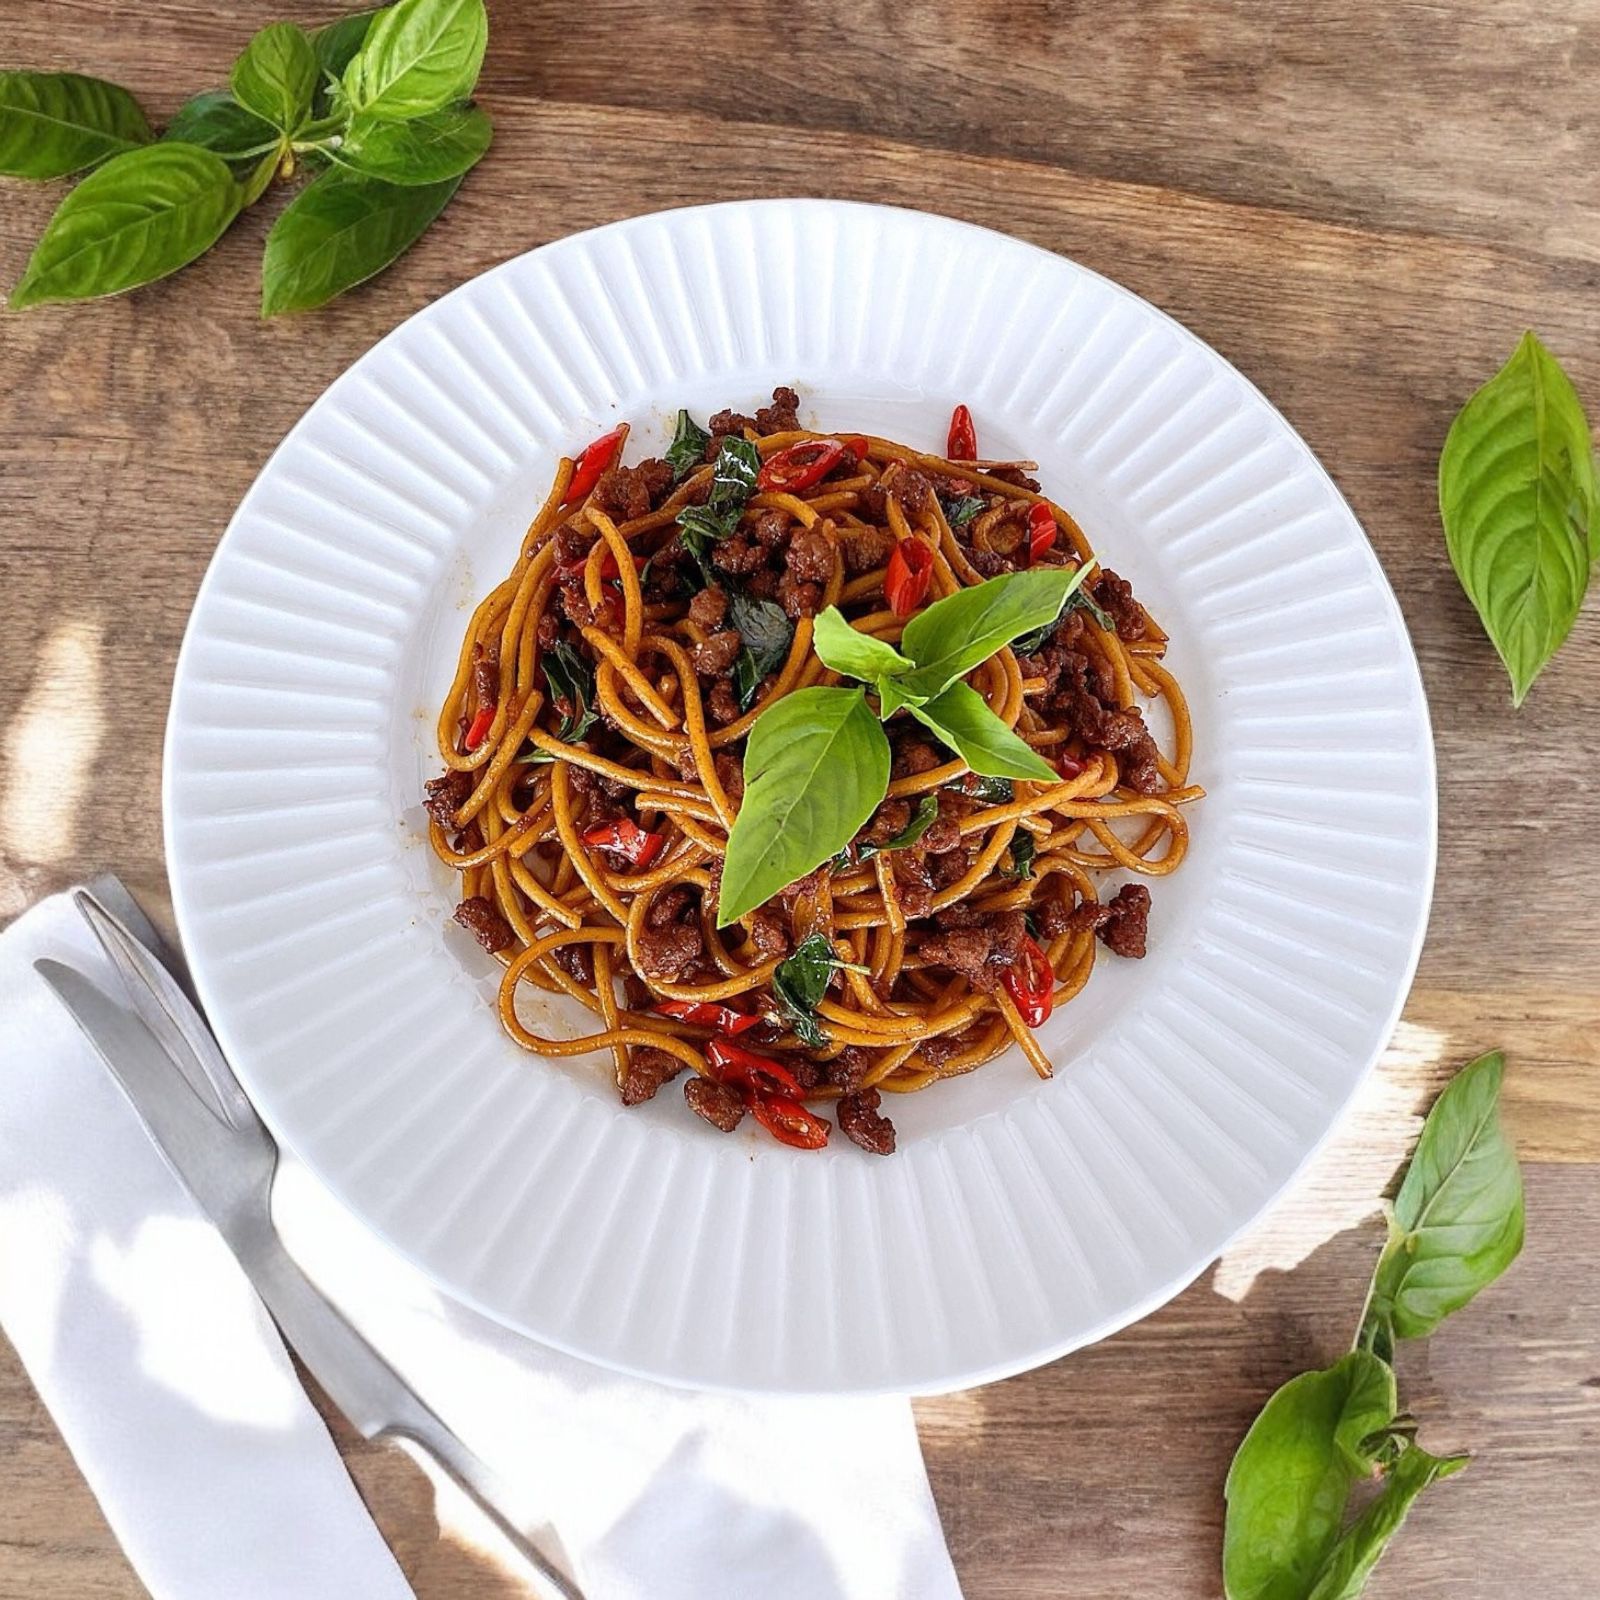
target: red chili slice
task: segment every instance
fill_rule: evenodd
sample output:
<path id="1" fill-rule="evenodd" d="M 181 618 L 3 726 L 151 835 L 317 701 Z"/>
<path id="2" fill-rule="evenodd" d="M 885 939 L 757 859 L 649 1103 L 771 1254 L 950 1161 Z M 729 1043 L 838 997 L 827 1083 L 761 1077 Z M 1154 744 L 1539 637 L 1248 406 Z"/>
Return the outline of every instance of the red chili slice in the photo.
<path id="1" fill-rule="evenodd" d="M 567 490 L 566 503 L 583 499 L 591 492 L 616 455 L 628 430 L 624 424 L 601 436 L 586 447 L 578 457 L 574 473 Z"/>
<path id="2" fill-rule="evenodd" d="M 468 730 L 464 742 L 467 751 L 476 750 L 487 736 L 493 724 L 497 709 L 496 705 L 488 705 L 479 709 Z"/>
<path id="3" fill-rule="evenodd" d="M 1044 553 L 1052 547 L 1057 538 L 1058 528 L 1055 518 L 1048 505 L 1042 501 L 1033 503 L 1028 516 L 1029 557 L 1030 563 L 1037 562 Z"/>
<path id="4" fill-rule="evenodd" d="M 841 461 L 848 452 L 845 445 L 834 439 L 803 440 L 779 451 L 766 458 L 758 472 L 757 489 L 764 491 L 798 493 L 816 484 Z"/>
<path id="5" fill-rule="evenodd" d="M 799 1149 L 820 1149 L 827 1145 L 832 1125 L 811 1112 L 799 1101 L 788 1096 L 763 1094 L 755 1091 L 751 1099 L 751 1109 L 757 1120 L 781 1143 Z"/>
<path id="6" fill-rule="evenodd" d="M 884 592 L 894 615 L 901 618 L 909 616 L 925 598 L 930 585 L 933 568 L 933 555 L 926 543 L 916 536 L 898 542 L 890 556 L 884 582 Z"/>
<path id="7" fill-rule="evenodd" d="M 1062 754 L 1055 760 L 1055 768 L 1063 779 L 1070 780 L 1082 774 L 1086 769 L 1086 763 L 1068 754 Z"/>
<path id="8" fill-rule="evenodd" d="M 861 436 L 855 436 L 844 439 L 843 443 L 845 447 L 855 458 L 858 462 L 866 460 L 870 450 L 870 444 L 868 438 Z"/>
<path id="9" fill-rule="evenodd" d="M 653 1008 L 656 1012 L 678 1020 L 715 1029 L 718 1033 L 736 1036 L 761 1025 L 765 1018 L 759 1013 L 745 1013 L 719 1003 L 678 1000 L 664 1000 L 656 1003 Z"/>
<path id="10" fill-rule="evenodd" d="M 969 408 L 964 404 L 959 404 L 953 409 L 948 432 L 946 459 L 974 461 L 978 458 L 977 442 L 974 423 Z"/>
<path id="11" fill-rule="evenodd" d="M 718 1081 L 731 1084 L 759 1093 L 771 1092 L 771 1086 L 776 1086 L 777 1092 L 798 1100 L 803 1097 L 805 1091 L 791 1071 L 780 1062 L 719 1037 L 711 1039 L 707 1046 L 707 1061 L 713 1075 Z"/>
<path id="12" fill-rule="evenodd" d="M 1031 1028 L 1038 1028 L 1049 1016 L 1053 1006 L 1055 973 L 1043 950 L 1032 937 L 1025 937 L 1020 947 L 1016 964 L 1003 974 L 1002 981 L 1024 1022 Z"/>
<path id="13" fill-rule="evenodd" d="M 589 829 L 581 837 L 585 844 L 617 854 L 630 864 L 641 869 L 646 868 L 659 856 L 666 843 L 664 832 L 646 831 L 627 817 Z"/>

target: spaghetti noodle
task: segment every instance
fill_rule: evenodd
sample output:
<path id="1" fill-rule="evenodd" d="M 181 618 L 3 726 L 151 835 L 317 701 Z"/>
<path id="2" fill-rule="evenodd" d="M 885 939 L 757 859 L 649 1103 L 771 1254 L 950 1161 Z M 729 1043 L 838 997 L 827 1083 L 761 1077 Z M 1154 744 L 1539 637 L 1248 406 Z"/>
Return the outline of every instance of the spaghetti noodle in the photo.
<path id="1" fill-rule="evenodd" d="M 1033 1030 L 1087 983 L 1100 945 L 1129 958 L 1143 955 L 1149 891 L 1130 883 L 1103 901 L 1096 884 L 1105 873 L 1171 874 L 1186 854 L 1192 732 L 1184 695 L 1162 662 L 1167 638 L 1114 573 L 1096 570 L 1054 624 L 984 660 L 966 679 L 992 711 L 1057 770 L 1055 783 L 980 778 L 903 711 L 886 722 L 894 761 L 882 805 L 841 853 L 726 929 L 716 928 L 720 868 L 744 789 L 741 749 L 757 717 L 787 694 L 839 681 L 811 648 L 812 618 L 833 604 L 860 630 L 896 644 L 909 615 L 966 586 L 1036 565 L 1087 566 L 1094 557 L 1080 528 L 1028 475 L 1033 463 L 978 461 L 971 417 L 958 407 L 945 457 L 883 439 L 802 430 L 791 389 L 751 417 L 721 412 L 704 432 L 683 413 L 669 459 L 622 467 L 623 427 L 561 465 L 506 577 L 474 610 L 437 726 L 446 772 L 427 786 L 432 848 L 462 879 L 456 919 L 504 964 L 498 1015 L 515 1042 L 547 1058 L 606 1052 L 623 1101 L 636 1104 L 685 1071 L 685 1099 L 707 1121 L 728 1130 L 748 1111 L 785 1144 L 819 1147 L 831 1129 L 812 1107 L 833 1100 L 837 1126 L 863 1148 L 886 1154 L 895 1138 L 881 1099 L 974 1070 L 1015 1043 L 1041 1077 L 1052 1070 Z M 594 1016 L 593 1030 L 567 1040 L 532 1031 L 517 1013 L 522 986 L 572 998 Z M 1143 713 L 1160 703 L 1171 726 L 1168 750 L 1158 748 Z"/>

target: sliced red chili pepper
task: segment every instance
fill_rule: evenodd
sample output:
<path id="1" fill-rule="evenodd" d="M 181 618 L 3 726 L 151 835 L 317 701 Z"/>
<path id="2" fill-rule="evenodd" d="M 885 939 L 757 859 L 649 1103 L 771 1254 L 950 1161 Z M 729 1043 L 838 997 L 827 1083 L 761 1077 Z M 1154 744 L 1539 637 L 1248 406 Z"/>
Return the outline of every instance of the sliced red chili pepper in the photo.
<path id="1" fill-rule="evenodd" d="M 1031 1028 L 1038 1028 L 1051 1015 L 1056 975 L 1043 950 L 1032 937 L 1025 937 L 1020 947 L 1016 964 L 1003 974 L 1002 981 L 1025 1024 Z"/>
<path id="2" fill-rule="evenodd" d="M 1056 758 L 1055 766 L 1057 771 L 1063 779 L 1070 780 L 1082 774 L 1086 769 L 1086 763 L 1068 754 L 1062 754 Z"/>
<path id="3" fill-rule="evenodd" d="M 617 854 L 630 864 L 641 869 L 646 868 L 659 856 L 667 841 L 664 833 L 641 829 L 632 819 L 624 817 L 589 829 L 581 836 L 584 843 Z"/>
<path id="4" fill-rule="evenodd" d="M 924 599 L 929 589 L 933 567 L 933 555 L 926 543 L 916 536 L 898 542 L 890 556 L 884 582 L 884 592 L 894 615 L 901 618 L 909 616 Z"/>
<path id="5" fill-rule="evenodd" d="M 467 732 L 464 742 L 467 751 L 472 751 L 478 748 L 487 736 L 493 724 L 497 709 L 496 705 L 488 705 L 479 709 Z"/>
<path id="6" fill-rule="evenodd" d="M 858 462 L 866 460 L 870 450 L 869 440 L 863 436 L 853 436 L 843 440 L 844 446 L 855 458 Z"/>
<path id="7" fill-rule="evenodd" d="M 848 453 L 845 446 L 835 439 L 803 440 L 779 451 L 766 458 L 758 472 L 757 489 L 764 491 L 797 493 L 814 485 L 827 475 Z"/>
<path id="8" fill-rule="evenodd" d="M 974 423 L 969 408 L 964 404 L 959 404 L 953 409 L 948 432 L 946 459 L 974 461 L 978 458 L 977 442 Z"/>
<path id="9" fill-rule="evenodd" d="M 707 1062 L 716 1080 L 762 1093 L 768 1092 L 774 1084 L 778 1092 L 798 1100 L 805 1092 L 791 1071 L 779 1061 L 752 1051 L 718 1036 L 707 1044 Z"/>
<path id="10" fill-rule="evenodd" d="M 1056 520 L 1048 505 L 1042 501 L 1033 503 L 1028 515 L 1029 558 L 1030 563 L 1038 561 L 1042 555 L 1052 547 L 1056 540 L 1058 531 Z"/>
<path id="11" fill-rule="evenodd" d="M 590 443 L 579 455 L 573 476 L 569 484 L 566 497 L 567 504 L 585 498 L 593 489 L 602 475 L 611 464 L 627 432 L 626 426 L 620 426 Z"/>
<path id="12" fill-rule="evenodd" d="M 664 1000 L 656 1003 L 653 1008 L 656 1012 L 678 1020 L 715 1029 L 718 1033 L 735 1036 L 760 1026 L 765 1019 L 760 1013 L 743 1013 L 721 1003 L 679 1000 Z"/>
<path id="13" fill-rule="evenodd" d="M 799 1149 L 819 1149 L 827 1145 L 832 1124 L 810 1112 L 799 1100 L 787 1096 L 756 1093 L 751 1098 L 751 1109 L 757 1120 L 781 1143 Z"/>

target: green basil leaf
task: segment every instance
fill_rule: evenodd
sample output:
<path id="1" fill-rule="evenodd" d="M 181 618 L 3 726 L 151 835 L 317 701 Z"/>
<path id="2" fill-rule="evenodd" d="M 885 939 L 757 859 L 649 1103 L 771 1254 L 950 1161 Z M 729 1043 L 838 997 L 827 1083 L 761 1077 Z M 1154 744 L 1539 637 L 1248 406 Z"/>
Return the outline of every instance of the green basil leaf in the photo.
<path id="1" fill-rule="evenodd" d="M 1223 1563 L 1227 1600 L 1302 1600 L 1337 1540 L 1353 1482 L 1369 1473 L 1376 1457 L 1368 1442 L 1391 1424 L 1396 1410 L 1395 1377 L 1388 1365 L 1366 1351 L 1357 1350 L 1326 1369 L 1302 1374 L 1286 1382 L 1268 1401 L 1239 1446 L 1227 1476 Z"/>
<path id="2" fill-rule="evenodd" d="M 888 677 L 911 668 L 913 663 L 888 643 L 854 628 L 834 606 L 828 606 L 814 620 L 813 648 L 825 665 L 836 672 L 871 683 L 880 677 Z"/>
<path id="3" fill-rule="evenodd" d="M 761 463 L 758 450 L 752 442 L 735 435 L 724 435 L 715 459 L 711 489 L 706 504 L 713 513 L 742 509 L 755 490 Z"/>
<path id="4" fill-rule="evenodd" d="M 816 932 L 802 941 L 793 954 L 780 963 L 773 975 L 772 988 L 781 1012 L 790 1028 L 803 1043 L 813 1048 L 826 1046 L 828 1038 L 816 1016 L 816 1008 L 825 995 L 832 973 L 840 965 L 830 940 L 823 934 Z"/>
<path id="5" fill-rule="evenodd" d="M 0 72 L 0 174 L 39 180 L 62 177 L 152 141 L 153 135 L 142 109 L 129 91 L 103 80 L 75 73 Z"/>
<path id="6" fill-rule="evenodd" d="M 1014 786 L 1009 778 L 987 776 L 975 774 L 970 778 L 962 780 L 957 787 L 964 793 L 986 804 L 1010 804 L 1015 797 Z"/>
<path id="7" fill-rule="evenodd" d="M 385 269 L 426 230 L 459 186 L 460 178 L 423 186 L 395 185 L 349 173 L 329 171 L 304 189 L 278 218 L 267 238 L 263 267 L 263 316 L 313 308 Z"/>
<path id="8" fill-rule="evenodd" d="M 1419 1495 L 1433 1483 L 1463 1470 L 1469 1459 L 1463 1455 L 1439 1458 L 1412 1444 L 1404 1450 L 1386 1476 L 1383 1489 L 1342 1535 L 1317 1573 L 1305 1600 L 1354 1600 L 1363 1592 L 1368 1576 Z"/>
<path id="9" fill-rule="evenodd" d="M 676 519 L 684 546 L 702 568 L 708 584 L 718 580 L 707 567 L 711 546 L 722 539 L 732 536 L 741 512 L 736 508 L 722 513 L 714 512 L 705 506 L 690 506 L 681 511 Z"/>
<path id="10" fill-rule="evenodd" d="M 1422 1338 L 1501 1274 L 1520 1252 L 1524 1233 L 1524 1203 L 1520 1168 L 1498 1120 L 1504 1058 L 1497 1050 L 1480 1057 L 1458 1073 L 1431 1108 L 1393 1207 L 1389 1240 L 1376 1270 L 1360 1337 L 1360 1344 L 1383 1354 L 1396 1338 Z"/>
<path id="11" fill-rule="evenodd" d="M 65 196 L 46 228 L 8 302 L 15 310 L 49 301 L 75 300 L 116 294 L 163 277 L 189 263 L 214 244 L 239 212 L 243 194 L 225 162 L 217 154 L 184 144 L 158 142 L 114 156 Z"/>
<path id="12" fill-rule="evenodd" d="M 242 105 L 227 90 L 212 90 L 196 95 L 180 108 L 163 134 L 162 141 L 186 143 L 212 150 L 229 161 L 249 159 L 280 143 L 280 133 L 273 125 Z"/>
<path id="13" fill-rule="evenodd" d="M 899 709 L 907 709 L 925 705 L 929 696 L 906 691 L 904 678 L 886 676 L 877 679 L 874 686 L 879 697 L 879 717 L 886 722 Z"/>
<path id="14" fill-rule="evenodd" d="M 836 854 L 856 833 L 884 797 L 888 785 L 890 752 L 887 738 L 859 688 L 813 688 L 786 695 L 764 709 L 751 728 L 744 759 L 745 793 L 727 845 L 719 899 L 718 926 L 727 926 Z"/>
<path id="15" fill-rule="evenodd" d="M 939 809 L 937 797 L 926 795 L 921 798 L 906 827 L 881 845 L 865 842 L 847 847 L 836 860 L 841 869 L 868 861 L 880 853 L 906 849 L 917 842 L 937 818 Z"/>
<path id="16" fill-rule="evenodd" d="M 794 625 L 782 608 L 771 601 L 755 599 L 739 586 L 727 583 L 729 619 L 744 641 L 744 648 L 735 663 L 734 676 L 741 710 L 748 710 L 754 703 L 757 689 L 766 677 L 779 669 L 787 658 L 793 641 Z"/>
<path id="17" fill-rule="evenodd" d="M 941 494 L 939 498 L 948 525 L 953 529 L 962 526 L 971 521 L 983 511 L 985 503 L 982 498 L 974 496 L 948 497 Z"/>
<path id="18" fill-rule="evenodd" d="M 676 478 L 680 479 L 704 461 L 705 450 L 712 436 L 694 421 L 687 409 L 680 409 L 677 416 L 674 436 L 663 457 L 673 469 Z"/>
<path id="19" fill-rule="evenodd" d="M 1046 782 L 1060 781 L 1054 769 L 989 709 L 982 696 L 965 683 L 957 681 L 923 706 L 909 705 L 910 713 L 956 753 L 973 772 L 992 777 L 1020 778 Z"/>
<path id="20" fill-rule="evenodd" d="M 382 11 L 375 9 L 342 17 L 311 31 L 310 40 L 319 72 L 326 76 L 339 77 L 362 46 L 373 23 Z"/>
<path id="21" fill-rule="evenodd" d="M 1080 587 L 1071 594 L 1063 611 L 1085 610 L 1102 630 L 1115 634 L 1115 622 L 1094 599 L 1086 587 Z M 1010 648 L 1018 658 L 1035 654 L 1056 635 L 1060 625 L 1060 617 L 1012 641 Z"/>
<path id="22" fill-rule="evenodd" d="M 286 133 L 293 134 L 309 116 L 319 74 L 311 42 L 303 30 L 291 22 L 269 24 L 255 35 L 234 64 L 229 83 L 238 102 Z"/>
<path id="23" fill-rule="evenodd" d="M 1575 390 L 1557 361 L 1532 332 L 1527 332 L 1505 367 L 1470 399 L 1451 425 L 1439 463 L 1439 504 L 1451 563 L 1511 679 L 1514 704 L 1520 705 L 1535 679 L 1567 636 L 1581 606 L 1592 563 L 1600 553 L 1600 496 L 1588 424 Z"/>
<path id="24" fill-rule="evenodd" d="M 1003 876 L 1024 880 L 1031 879 L 1034 874 L 1034 862 L 1036 854 L 1036 845 L 1033 835 L 1025 829 L 1019 827 L 1012 837 L 1009 846 L 1010 865 L 1003 870 Z"/>
<path id="25" fill-rule="evenodd" d="M 246 207 L 252 205 L 266 192 L 279 168 L 282 158 L 282 148 L 275 148 L 260 157 L 242 181 L 242 205 Z"/>
<path id="26" fill-rule="evenodd" d="M 455 106 L 404 121 L 391 121 L 366 112 L 356 117 L 338 141 L 329 143 L 328 152 L 335 162 L 358 172 L 402 185 L 421 185 L 459 176 L 469 170 L 487 151 L 493 134 L 489 117 L 477 107 Z"/>
<path id="27" fill-rule="evenodd" d="M 1081 585 L 1090 568 L 1039 567 L 990 579 L 941 599 L 912 617 L 903 632 L 900 649 L 917 664 L 904 687 L 934 697 L 1015 639 L 1056 619 L 1071 594 Z"/>
<path id="28" fill-rule="evenodd" d="M 568 744 L 580 740 L 599 719 L 593 707 L 595 699 L 593 672 L 584 657 L 568 642 L 559 640 L 539 657 L 552 703 L 561 710 L 563 718 L 556 735 Z"/>
<path id="29" fill-rule="evenodd" d="M 344 95 L 352 109 L 400 119 L 428 113 L 469 97 L 477 80 L 487 42 L 487 17 L 483 0 L 400 0 L 377 15 L 359 48 L 346 67 L 342 79 Z"/>

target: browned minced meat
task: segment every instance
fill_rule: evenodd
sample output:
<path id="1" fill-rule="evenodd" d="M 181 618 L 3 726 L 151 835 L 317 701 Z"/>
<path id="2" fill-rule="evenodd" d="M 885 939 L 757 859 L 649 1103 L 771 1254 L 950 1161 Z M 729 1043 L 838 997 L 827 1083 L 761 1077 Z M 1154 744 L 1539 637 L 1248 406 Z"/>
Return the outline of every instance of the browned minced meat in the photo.
<path id="1" fill-rule="evenodd" d="M 1007 465 L 995 465 L 983 469 L 986 475 L 1037 494 L 1041 487 L 1039 481 L 1028 475 L 1020 468 Z"/>
<path id="2" fill-rule="evenodd" d="M 922 1041 L 918 1046 L 918 1053 L 928 1067 L 937 1068 L 969 1047 L 973 1041 L 966 1032 L 937 1035 Z"/>
<path id="3" fill-rule="evenodd" d="M 846 1091 L 859 1090 L 862 1080 L 874 1063 L 874 1058 L 869 1051 L 859 1046 L 851 1045 L 844 1047 L 838 1055 L 824 1064 L 824 1074 L 829 1084 Z"/>
<path id="4" fill-rule="evenodd" d="M 743 1118 L 745 1110 L 744 1102 L 734 1089 L 695 1074 L 686 1081 L 684 1087 L 685 1099 L 694 1112 L 722 1131 L 731 1133 Z"/>
<path id="5" fill-rule="evenodd" d="M 895 1148 L 895 1132 L 892 1122 L 879 1111 L 881 1096 L 876 1088 L 847 1092 L 841 1098 L 836 1109 L 836 1123 L 849 1139 L 867 1152 L 883 1155 L 892 1154 Z"/>
<path id="6" fill-rule="evenodd" d="M 551 953 L 555 963 L 580 984 L 591 985 L 594 980 L 593 966 L 590 946 L 586 943 L 573 943 L 556 947 Z"/>
<path id="7" fill-rule="evenodd" d="M 792 573 L 786 572 L 777 582 L 775 596 L 787 616 L 794 620 L 815 616 L 821 608 L 823 589 L 821 584 L 796 579 Z"/>
<path id="8" fill-rule="evenodd" d="M 771 911 L 760 909 L 753 913 L 750 919 L 750 941 L 761 961 L 788 955 L 790 946 L 790 938 L 785 920 Z"/>
<path id="9" fill-rule="evenodd" d="M 593 529 L 578 526 L 568 521 L 558 528 L 555 537 L 555 561 L 560 566 L 569 566 L 585 557 L 592 546 L 597 536 Z"/>
<path id="10" fill-rule="evenodd" d="M 738 701 L 729 678 L 723 677 L 716 681 L 707 698 L 707 707 L 715 723 L 721 727 L 736 720 L 740 714 Z"/>
<path id="11" fill-rule="evenodd" d="M 1144 639 L 1147 631 L 1147 621 L 1143 609 L 1134 597 L 1131 585 L 1110 569 L 1102 569 L 1089 584 L 1094 598 L 1112 619 L 1118 636 L 1127 642 Z"/>
<path id="12" fill-rule="evenodd" d="M 752 541 L 741 531 L 717 542 L 712 549 L 712 563 L 718 570 L 736 575 L 750 574 L 765 565 L 768 553 L 766 547 Z"/>
<path id="13" fill-rule="evenodd" d="M 474 689 L 479 707 L 492 706 L 497 702 L 499 689 L 499 651 L 498 644 L 491 643 L 488 647 L 475 643 L 472 652 L 472 675 Z"/>
<path id="14" fill-rule="evenodd" d="M 554 610 L 546 609 L 541 613 L 536 629 L 536 638 L 540 650 L 549 650 L 558 642 L 561 632 L 561 621 L 559 616 Z"/>
<path id="15" fill-rule="evenodd" d="M 739 759 L 725 752 L 718 751 L 714 756 L 714 768 L 717 778 L 729 800 L 736 806 L 742 798 L 744 791 L 743 767 Z"/>
<path id="16" fill-rule="evenodd" d="M 772 600 L 777 597 L 780 581 L 780 574 L 768 568 L 764 568 L 751 573 L 746 581 L 746 589 L 753 599 Z"/>
<path id="17" fill-rule="evenodd" d="M 624 1104 L 631 1106 L 653 1098 L 662 1085 L 674 1078 L 683 1068 L 684 1064 L 673 1054 L 651 1047 L 645 1046 L 632 1049 L 627 1070 L 620 1085 L 621 1098 Z"/>
<path id="18" fill-rule="evenodd" d="M 1101 682 L 1088 656 L 1054 640 L 1036 655 L 1026 658 L 1025 675 L 1046 677 L 1054 686 L 1039 702 L 1043 715 L 1088 746 L 1117 754 L 1120 780 L 1138 793 L 1155 793 L 1162 784 L 1155 743 L 1138 708 L 1121 709 L 1105 702 L 1110 686 Z"/>
<path id="19" fill-rule="evenodd" d="M 776 507 L 761 509 L 751 520 L 750 531 L 757 542 L 770 549 L 782 545 L 788 536 L 791 519 L 786 511 Z"/>
<path id="20" fill-rule="evenodd" d="M 819 584 L 826 583 L 833 573 L 834 543 L 820 526 L 799 529 L 791 538 L 785 559 L 788 572 L 798 582 Z"/>
<path id="21" fill-rule="evenodd" d="M 797 413 L 799 404 L 799 396 L 793 388 L 786 386 L 779 386 L 772 391 L 772 405 L 757 409 L 755 420 L 756 431 L 763 436 L 773 433 L 795 431 L 799 426 Z"/>
<path id="22" fill-rule="evenodd" d="M 938 891 L 949 888 L 960 880 L 971 869 L 972 857 L 968 849 L 959 848 L 939 854 L 928 853 L 928 867 L 933 884 Z"/>
<path id="23" fill-rule="evenodd" d="M 426 782 L 424 808 L 441 827 L 448 829 L 454 825 L 456 814 L 471 795 L 473 784 L 472 774 L 451 768 L 441 776 Z"/>
<path id="24" fill-rule="evenodd" d="M 626 971 L 621 976 L 625 1005 L 630 1011 L 641 1012 L 649 1010 L 654 1005 L 654 996 L 648 985 L 632 971 Z"/>
<path id="25" fill-rule="evenodd" d="M 947 791 L 938 795 L 939 813 L 922 836 L 921 843 L 929 856 L 940 856 L 958 849 L 961 843 L 960 821 L 970 808 L 968 802 Z"/>
<path id="26" fill-rule="evenodd" d="M 671 490 L 675 477 L 672 467 L 662 459 L 647 459 L 632 467 L 615 466 L 607 470 L 596 483 L 591 503 L 614 521 L 623 521 L 645 516 Z"/>
<path id="27" fill-rule="evenodd" d="M 743 647 L 743 640 L 737 630 L 731 628 L 712 633 L 705 642 L 694 647 L 693 658 L 696 674 L 706 678 L 715 678 L 727 672 L 738 657 Z"/>
<path id="28" fill-rule="evenodd" d="M 720 449 L 720 439 L 725 436 L 742 434 L 746 429 L 754 427 L 754 419 L 730 408 L 713 414 L 708 423 L 710 438 L 705 453 L 706 461 L 714 460 Z"/>
<path id="29" fill-rule="evenodd" d="M 855 836 L 855 843 L 883 845 L 904 831 L 909 824 L 912 814 L 910 802 L 898 799 L 888 799 L 881 804 L 865 826 Z"/>
<path id="30" fill-rule="evenodd" d="M 914 776 L 929 771 L 943 764 L 947 759 L 931 744 L 917 737 L 897 739 L 894 746 L 891 772 L 893 779 Z"/>
<path id="31" fill-rule="evenodd" d="M 1126 884 L 1107 903 L 1083 903 L 1071 913 L 1067 924 L 1074 930 L 1093 929 L 1115 954 L 1133 959 L 1142 958 L 1147 952 L 1148 919 L 1152 900 L 1148 888 L 1142 884 Z"/>
<path id="32" fill-rule="evenodd" d="M 896 542 L 891 531 L 881 527 L 844 525 L 840 531 L 840 542 L 845 570 L 852 576 L 874 571 L 886 564 Z"/>
<path id="33" fill-rule="evenodd" d="M 504 949 L 515 942 L 515 935 L 510 925 L 492 901 L 484 896 L 475 896 L 460 902 L 454 913 L 454 920 L 474 936 L 487 952 L 492 954 Z"/>
<path id="34" fill-rule="evenodd" d="M 1033 906 L 1038 929 L 1045 939 L 1054 939 L 1069 931 L 1073 926 L 1072 913 L 1057 895 L 1053 895 Z"/>
<path id="35" fill-rule="evenodd" d="M 688 617 L 691 622 L 707 632 L 711 632 L 719 628 L 726 616 L 728 607 L 728 595 L 720 586 L 713 585 L 700 590 L 689 602 Z"/>
<path id="36" fill-rule="evenodd" d="M 657 896 L 651 906 L 639 935 L 639 965 L 645 978 L 654 981 L 677 981 L 704 955 L 703 935 L 690 890 L 675 886 Z"/>
<path id="37" fill-rule="evenodd" d="M 904 915 L 911 919 L 926 916 L 932 908 L 933 880 L 926 853 L 918 844 L 895 852 L 890 856 L 895 892 Z"/>
<path id="38" fill-rule="evenodd" d="M 1014 963 L 1027 931 L 1024 917 L 1020 910 L 989 914 L 981 922 L 924 935 L 918 946 L 918 953 L 924 961 L 949 968 L 963 976 L 980 992 L 993 993 L 1005 971 Z"/>

